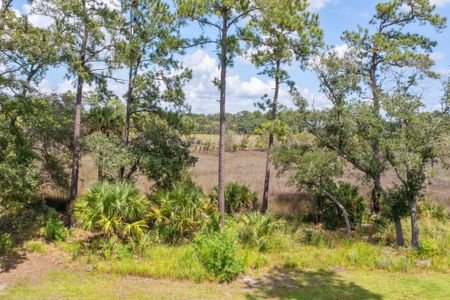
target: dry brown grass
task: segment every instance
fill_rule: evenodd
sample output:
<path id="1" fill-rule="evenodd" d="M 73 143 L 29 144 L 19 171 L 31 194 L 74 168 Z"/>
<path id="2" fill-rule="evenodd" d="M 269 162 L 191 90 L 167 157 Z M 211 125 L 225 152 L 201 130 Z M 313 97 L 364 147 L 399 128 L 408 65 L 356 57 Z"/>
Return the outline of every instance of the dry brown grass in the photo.
<path id="1" fill-rule="evenodd" d="M 261 199 L 263 190 L 264 174 L 266 152 L 249 150 L 226 153 L 225 177 L 227 182 L 235 181 L 249 186 Z M 273 213 L 284 216 L 289 216 L 298 215 L 299 212 L 304 212 L 309 208 L 308 195 L 304 192 L 298 192 L 296 188 L 288 185 L 287 176 L 278 177 L 272 169 L 272 176 L 269 190 L 270 192 L 269 208 Z M 208 153 L 193 153 L 199 159 L 192 171 L 195 182 L 208 191 L 217 184 L 217 180 L 218 158 L 217 153 L 210 152 Z M 437 169 L 429 183 L 428 192 L 432 201 L 436 202 L 450 210 L 450 170 Z M 81 164 L 79 190 L 81 193 L 97 180 L 97 171 L 90 157 L 84 157 Z M 361 194 L 367 198 L 371 187 L 370 183 L 365 181 L 361 173 L 349 167 L 348 167 L 342 180 L 349 183 L 355 184 L 358 188 Z M 136 184 L 140 190 L 147 193 L 152 185 L 144 178 L 140 176 Z M 388 172 L 383 179 L 383 183 L 388 186 L 394 181 L 395 176 L 392 172 Z"/>
<path id="2" fill-rule="evenodd" d="M 225 159 L 226 161 L 225 174 L 226 182 L 235 181 L 247 185 L 258 194 L 260 198 L 262 197 L 266 154 L 260 151 L 238 151 L 240 152 L 226 153 Z M 288 186 L 287 176 L 277 177 L 272 170 L 272 177 L 270 185 L 270 208 L 274 213 L 289 216 L 305 210 L 308 206 L 308 195 L 304 192 L 298 192 L 296 188 Z M 210 190 L 213 186 L 217 185 L 217 179 L 218 157 L 216 153 L 200 153 L 195 155 L 200 159 L 193 170 L 194 180 L 206 190 Z M 438 169 L 429 183 L 428 189 L 428 193 L 431 200 L 450 209 L 450 170 Z M 346 170 L 343 181 L 356 185 L 360 193 L 367 198 L 371 188 L 371 184 L 364 180 L 362 173 L 355 170 L 349 166 Z M 390 186 L 395 180 L 395 175 L 392 171 L 388 171 L 383 179 L 384 186 Z"/>
<path id="3" fill-rule="evenodd" d="M 249 186 L 262 199 L 266 153 L 258 151 L 240 151 L 238 152 L 226 153 L 225 158 L 226 163 L 225 170 L 225 174 L 226 182 L 234 181 Z M 288 186 L 286 177 L 278 177 L 272 171 L 272 178 L 270 184 L 269 191 L 270 199 L 273 199 L 270 204 L 270 208 L 274 213 L 285 216 L 290 216 L 294 212 L 303 211 L 308 206 L 307 195 L 304 193 L 298 193 L 296 188 Z M 199 159 L 194 169 L 192 170 L 195 182 L 208 191 L 217 184 L 218 157 L 216 153 L 194 154 Z"/>

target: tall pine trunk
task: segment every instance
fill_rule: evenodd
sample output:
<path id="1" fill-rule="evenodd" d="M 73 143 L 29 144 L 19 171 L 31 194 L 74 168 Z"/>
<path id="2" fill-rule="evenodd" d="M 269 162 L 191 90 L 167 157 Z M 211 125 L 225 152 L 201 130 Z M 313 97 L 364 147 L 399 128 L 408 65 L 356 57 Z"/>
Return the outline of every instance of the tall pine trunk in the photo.
<path id="1" fill-rule="evenodd" d="M 378 84 L 377 75 L 376 75 L 378 64 L 376 63 L 378 56 L 374 54 L 372 58 L 372 64 L 370 72 L 370 86 L 372 94 L 373 100 L 373 112 L 374 118 L 380 118 L 380 99 L 381 95 Z M 372 214 L 379 214 L 380 210 L 380 196 L 382 191 L 381 178 L 381 173 L 372 175 L 373 187 L 371 193 L 370 204 Z M 381 163 L 380 160 L 381 153 L 379 136 L 375 138 L 372 142 L 372 148 L 374 161 Z"/>
<path id="2" fill-rule="evenodd" d="M 132 82 L 133 78 L 132 73 L 132 69 L 130 66 L 129 75 L 129 81 L 127 94 L 126 105 L 125 127 L 124 131 L 124 135 L 123 139 L 125 146 L 128 146 L 129 142 L 130 124 L 132 111 L 131 113 L 132 105 L 132 99 L 133 87 Z"/>
<path id="3" fill-rule="evenodd" d="M 84 79 L 82 76 L 78 76 L 75 111 L 74 124 L 73 148 L 72 155 L 71 183 L 70 191 L 70 195 L 69 208 L 71 208 L 73 201 L 77 198 L 78 194 L 79 165 L 80 155 L 80 143 L 81 121 L 82 103 L 83 91 Z M 80 53 L 80 61 L 84 67 L 85 61 L 86 51 L 88 36 L 88 30 L 85 25 L 81 46 Z M 74 226 L 74 219 L 71 213 L 69 220 L 70 226 Z"/>
<path id="4" fill-rule="evenodd" d="M 227 35 L 228 33 L 227 16 L 228 15 L 224 14 L 223 19 L 223 23 L 221 41 L 221 66 L 220 89 L 220 117 L 219 140 L 219 154 L 218 177 L 218 195 L 220 218 L 220 224 L 222 228 L 225 223 L 225 197 L 224 193 L 225 187 L 224 166 L 225 152 L 225 142 L 226 126 L 225 111 L 226 89 L 226 82 L 227 60 Z"/>
<path id="5" fill-rule="evenodd" d="M 270 156 L 273 145 L 274 139 L 273 131 L 274 125 L 275 120 L 277 116 L 277 106 L 279 93 L 280 81 L 279 74 L 280 64 L 278 61 L 276 67 L 275 88 L 274 95 L 272 105 L 271 122 L 272 120 L 272 129 L 269 133 L 269 139 L 268 143 L 266 160 L 264 185 L 261 212 L 266 213 L 268 209 L 269 198 L 269 194 L 270 174 L 271 173 L 270 166 Z"/>
<path id="6" fill-rule="evenodd" d="M 418 249 L 419 247 L 419 233 L 417 217 L 417 197 L 413 196 L 410 203 L 411 217 L 411 243 L 414 248 Z"/>
<path id="7" fill-rule="evenodd" d="M 133 68 L 134 65 L 133 56 L 134 55 L 130 54 L 129 61 L 128 87 L 127 91 L 126 110 L 124 136 L 123 138 L 125 146 L 128 146 L 129 142 L 130 124 L 131 120 L 132 108 L 133 93 L 134 85 L 134 80 L 136 72 L 139 67 Z M 130 30 L 131 30 L 130 34 L 128 38 L 131 41 L 134 37 L 134 23 L 135 19 L 133 13 L 133 2 L 131 5 L 129 19 L 130 17 L 131 26 Z M 124 169 L 122 167 L 121 171 L 122 177 L 123 175 Z"/>

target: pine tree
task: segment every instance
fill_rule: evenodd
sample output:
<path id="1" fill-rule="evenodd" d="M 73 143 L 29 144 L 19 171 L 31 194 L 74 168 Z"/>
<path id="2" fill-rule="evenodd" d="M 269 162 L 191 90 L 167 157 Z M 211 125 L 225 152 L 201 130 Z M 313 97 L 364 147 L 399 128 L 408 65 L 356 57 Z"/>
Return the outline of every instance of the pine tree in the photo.
<path id="1" fill-rule="evenodd" d="M 311 56 L 316 53 L 317 49 L 322 44 L 322 32 L 319 26 L 318 15 L 308 11 L 308 0 L 290 0 L 272 1 L 262 0 L 257 3 L 261 11 L 253 17 L 242 32 L 242 36 L 254 52 L 251 55 L 251 61 L 261 70 L 260 74 L 268 76 L 274 79 L 275 83 L 274 95 L 270 104 L 272 128 L 269 133 L 269 138 L 268 142 L 262 205 L 261 211 L 264 213 L 268 210 L 270 173 L 270 156 L 274 141 L 273 127 L 277 118 L 279 92 L 281 84 L 287 84 L 292 87 L 294 83 L 290 79 L 286 67 L 295 62 L 299 62 L 302 69 Z"/>
<path id="2" fill-rule="evenodd" d="M 227 67 L 232 66 L 234 58 L 239 50 L 239 39 L 237 34 L 239 30 L 233 30 L 237 27 L 240 27 L 246 18 L 257 9 L 254 1 L 246 0 L 216 0 L 212 1 L 202 0 L 178 0 L 178 10 L 180 16 L 197 23 L 202 27 L 207 27 L 216 31 L 216 36 L 209 38 L 202 36 L 196 42 L 199 44 L 215 44 L 216 46 L 220 63 L 220 78 L 215 81 L 220 93 L 219 147 L 218 186 L 218 201 L 221 218 L 220 223 L 224 227 L 225 217 L 225 201 L 224 197 L 225 179 L 225 145 L 226 123 L 225 115 Z"/>

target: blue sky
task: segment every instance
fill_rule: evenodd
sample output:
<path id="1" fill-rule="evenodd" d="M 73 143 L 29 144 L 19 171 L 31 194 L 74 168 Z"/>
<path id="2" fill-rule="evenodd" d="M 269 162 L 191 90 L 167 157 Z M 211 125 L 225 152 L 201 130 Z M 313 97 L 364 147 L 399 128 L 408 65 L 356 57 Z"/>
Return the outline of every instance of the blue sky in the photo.
<path id="1" fill-rule="evenodd" d="M 326 44 L 340 47 L 344 47 L 340 37 L 344 30 L 355 30 L 358 24 L 365 26 L 374 12 L 375 4 L 384 1 L 366 0 L 311 0 L 311 6 L 319 15 L 321 24 L 324 34 Z M 193 70 L 193 79 L 186 87 L 187 100 L 195 113 L 211 113 L 218 112 L 218 92 L 211 82 L 219 73 L 217 66 L 218 62 L 213 47 L 189 50 L 186 56 L 180 58 L 187 66 Z M 258 71 L 242 56 L 235 59 L 235 66 L 229 70 L 228 85 L 227 112 L 234 112 L 245 110 L 254 110 L 253 103 L 265 94 L 272 94 L 273 82 L 268 78 L 258 75 Z M 450 27 L 445 29 L 439 34 L 433 29 L 415 26 L 410 28 L 425 35 L 439 42 L 432 57 L 436 60 L 435 71 L 450 75 Z M 310 71 L 302 71 L 294 64 L 289 69 L 291 77 L 309 101 L 319 107 L 327 106 L 327 99 L 319 92 L 318 81 Z M 74 89 L 72 82 L 64 77 L 65 73 L 64 68 L 57 68 L 50 71 L 39 87 L 46 91 L 63 91 Z M 442 94 L 439 83 L 430 81 L 423 85 L 423 94 L 427 109 L 437 109 L 439 105 L 439 99 Z M 437 7 L 436 12 L 450 19 L 450 0 L 431 0 Z M 48 26 L 48 21 L 43 16 L 30 16 L 30 21 L 41 26 Z M 26 0 L 16 0 L 12 6 L 23 13 L 27 12 Z M 126 86 L 114 83 L 111 88 L 119 95 L 124 93 Z M 281 95 L 283 105 L 292 106 L 285 90 Z M 195 32 L 198 28 L 192 25 L 186 31 Z"/>

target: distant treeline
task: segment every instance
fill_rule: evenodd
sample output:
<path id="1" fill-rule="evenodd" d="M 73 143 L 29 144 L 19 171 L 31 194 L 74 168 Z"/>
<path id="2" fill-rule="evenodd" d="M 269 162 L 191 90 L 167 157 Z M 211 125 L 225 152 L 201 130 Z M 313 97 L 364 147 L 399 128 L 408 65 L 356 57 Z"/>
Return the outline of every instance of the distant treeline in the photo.
<path id="1" fill-rule="evenodd" d="M 254 134 L 255 130 L 265 122 L 270 122 L 270 113 L 258 111 L 242 111 L 234 114 L 230 113 L 226 113 L 226 123 L 227 131 L 231 131 L 238 134 L 247 135 Z M 190 114 L 189 117 L 192 122 L 192 132 L 200 134 L 219 134 L 219 113 L 215 114 Z M 278 118 L 290 127 L 295 126 L 293 121 L 295 118 L 295 111 L 286 109 L 279 113 Z"/>

